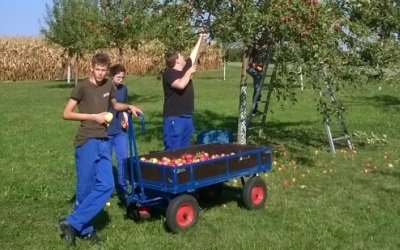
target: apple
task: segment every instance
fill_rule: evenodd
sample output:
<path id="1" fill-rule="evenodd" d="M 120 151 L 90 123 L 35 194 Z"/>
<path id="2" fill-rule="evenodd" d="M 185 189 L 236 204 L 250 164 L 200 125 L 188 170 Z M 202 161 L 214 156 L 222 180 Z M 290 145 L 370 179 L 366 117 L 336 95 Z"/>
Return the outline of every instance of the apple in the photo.
<path id="1" fill-rule="evenodd" d="M 104 117 L 105 117 L 106 122 L 109 123 L 111 122 L 113 118 L 113 114 L 109 112 L 107 112 Z"/>

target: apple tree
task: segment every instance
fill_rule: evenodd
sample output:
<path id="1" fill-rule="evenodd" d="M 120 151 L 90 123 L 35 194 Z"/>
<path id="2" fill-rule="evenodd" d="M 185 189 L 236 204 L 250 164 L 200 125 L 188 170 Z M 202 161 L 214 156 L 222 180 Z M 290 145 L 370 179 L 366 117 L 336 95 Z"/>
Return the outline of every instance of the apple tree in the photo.
<path id="1" fill-rule="evenodd" d="M 100 0 L 100 7 L 99 11 L 102 18 L 102 23 L 105 29 L 103 36 L 108 40 L 108 46 L 112 48 L 118 48 L 120 57 L 119 61 L 123 59 L 124 49 L 127 46 L 135 49 L 146 39 L 147 33 L 154 25 L 154 21 L 152 21 L 152 15 L 154 11 L 158 9 L 158 1 L 152 0 L 138 0 L 134 1 L 130 0 Z"/>
<path id="2" fill-rule="evenodd" d="M 89 0 L 53 0 L 52 6 L 46 4 L 45 24 L 46 26 L 41 28 L 41 32 L 48 41 L 59 45 L 63 47 L 68 55 L 68 65 L 70 69 L 72 57 L 76 56 L 76 63 L 79 63 L 79 58 L 86 52 L 105 47 L 107 42 L 103 35 L 104 29 L 97 24 L 101 23 L 101 18 L 98 11 L 97 1 Z M 76 66 L 75 76 L 76 82 L 78 78 L 77 68 Z"/>
<path id="3" fill-rule="evenodd" d="M 203 0 L 205 1 L 189 1 L 197 11 L 196 19 L 204 22 L 204 14 L 212 14 L 211 22 L 206 23 L 209 27 L 209 31 L 214 38 L 225 43 L 241 42 L 243 50 L 242 71 L 242 76 L 240 84 L 240 98 L 238 128 L 238 143 L 246 144 L 247 117 L 246 112 L 246 70 L 249 55 L 254 46 L 260 46 L 269 51 L 273 51 L 270 61 L 274 64 L 271 78 L 268 87 L 268 96 L 274 93 L 278 99 L 296 101 L 297 85 L 300 67 L 304 77 L 305 85 L 313 89 L 318 93 L 325 88 L 327 81 L 336 88 L 347 85 L 367 81 L 369 77 L 376 77 L 376 68 L 390 66 L 390 62 L 396 62 L 398 58 L 390 57 L 389 47 L 393 55 L 398 55 L 399 49 L 397 40 L 398 28 L 398 4 L 394 1 L 364 0 L 326 0 L 322 1 L 310 0 L 240 0 L 224 1 Z M 343 107 L 336 107 L 316 93 L 318 111 L 325 117 L 343 112 Z M 385 12 L 389 8 L 389 13 Z"/>

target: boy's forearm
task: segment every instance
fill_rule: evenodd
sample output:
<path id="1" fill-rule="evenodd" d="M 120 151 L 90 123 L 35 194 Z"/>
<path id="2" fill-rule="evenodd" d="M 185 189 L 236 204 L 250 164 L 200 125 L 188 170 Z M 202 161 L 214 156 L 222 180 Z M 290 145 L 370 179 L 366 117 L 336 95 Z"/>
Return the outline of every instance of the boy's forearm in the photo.
<path id="1" fill-rule="evenodd" d="M 114 109 L 118 111 L 125 111 L 129 110 L 129 106 L 131 105 L 125 103 L 115 102 L 115 104 L 113 106 Z"/>
<path id="2" fill-rule="evenodd" d="M 191 74 L 188 70 L 181 79 L 180 77 L 180 79 L 171 86 L 177 89 L 184 89 L 188 84 L 191 78 L 192 72 Z"/>
<path id="3" fill-rule="evenodd" d="M 112 104 L 113 108 L 118 111 L 130 111 L 136 116 L 142 113 L 143 113 L 141 109 L 133 105 L 124 103 L 117 102 L 115 99 L 113 99 Z"/>
<path id="4" fill-rule="evenodd" d="M 192 50 L 190 57 L 192 61 L 193 64 L 197 63 L 196 62 L 197 57 L 199 52 L 200 46 L 202 42 L 203 38 L 202 34 L 200 34 L 200 35 L 196 43 L 196 44 Z"/>
<path id="5" fill-rule="evenodd" d="M 94 114 L 90 114 L 74 112 L 64 112 L 63 116 L 64 120 L 82 121 L 87 120 L 95 120 Z"/>

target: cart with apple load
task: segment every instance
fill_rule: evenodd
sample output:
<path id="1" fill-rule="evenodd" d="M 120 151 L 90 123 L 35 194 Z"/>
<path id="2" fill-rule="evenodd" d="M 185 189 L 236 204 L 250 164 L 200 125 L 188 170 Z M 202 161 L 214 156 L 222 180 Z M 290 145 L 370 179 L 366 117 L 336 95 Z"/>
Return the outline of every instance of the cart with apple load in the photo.
<path id="1" fill-rule="evenodd" d="M 136 141 L 136 137 L 131 114 L 128 119 L 129 149 L 129 155 L 127 167 L 127 178 L 130 182 L 126 197 L 126 202 L 129 214 L 140 219 L 148 216 L 148 208 L 157 207 L 166 207 L 165 213 L 166 225 L 171 232 L 176 233 L 186 230 L 197 222 L 200 208 L 196 197 L 212 200 L 220 196 L 225 182 L 240 178 L 242 185 L 242 203 L 249 210 L 258 209 L 264 207 L 267 196 L 267 188 L 264 180 L 259 174 L 268 172 L 272 166 L 272 149 L 268 146 L 254 146 L 229 143 L 216 143 L 190 146 L 184 149 L 157 152 L 139 156 Z M 142 130 L 144 130 L 144 117 L 140 115 Z"/>

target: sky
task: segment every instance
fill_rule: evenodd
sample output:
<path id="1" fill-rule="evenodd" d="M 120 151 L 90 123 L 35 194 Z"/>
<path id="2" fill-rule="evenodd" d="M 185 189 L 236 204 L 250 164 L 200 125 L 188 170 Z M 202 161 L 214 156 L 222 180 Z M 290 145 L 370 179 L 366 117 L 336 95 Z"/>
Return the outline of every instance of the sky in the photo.
<path id="1" fill-rule="evenodd" d="M 53 0 L 0 0 L 0 36 L 40 36 L 40 31 L 41 25 L 40 23 L 44 24 L 44 18 L 46 7 L 45 8 L 46 3 L 51 5 Z"/>

